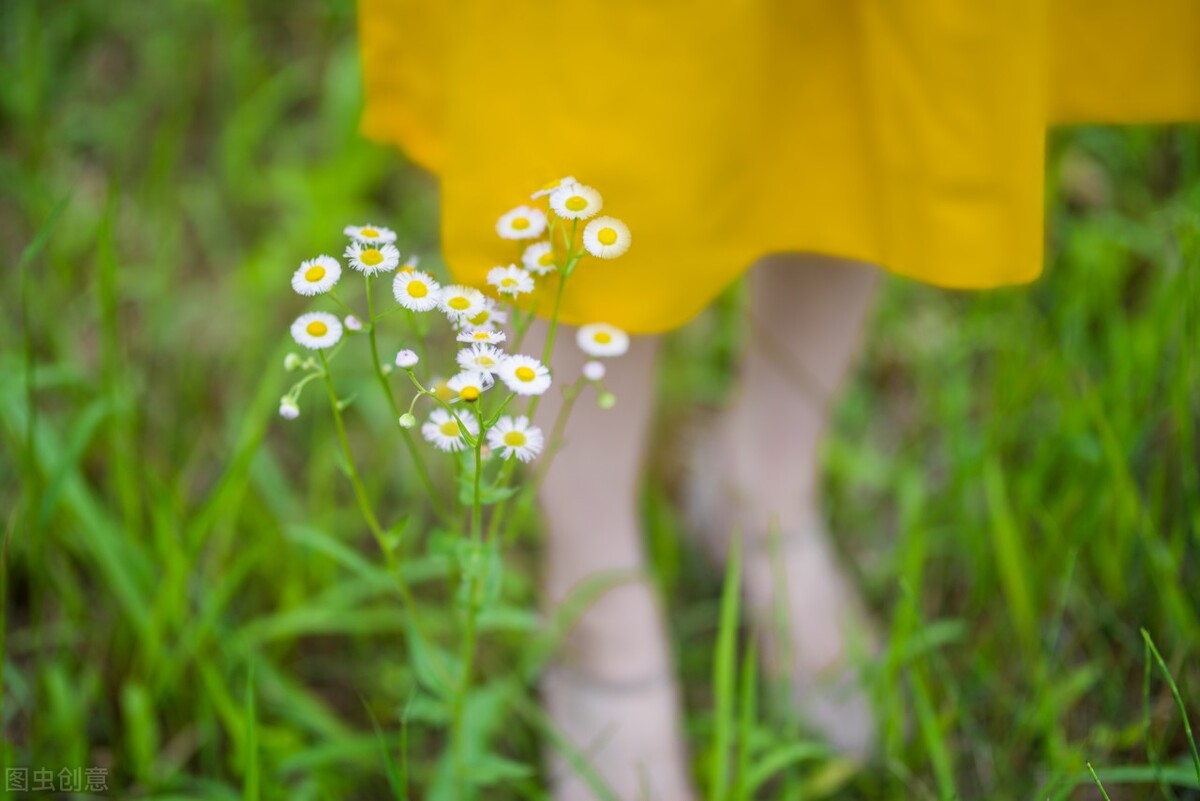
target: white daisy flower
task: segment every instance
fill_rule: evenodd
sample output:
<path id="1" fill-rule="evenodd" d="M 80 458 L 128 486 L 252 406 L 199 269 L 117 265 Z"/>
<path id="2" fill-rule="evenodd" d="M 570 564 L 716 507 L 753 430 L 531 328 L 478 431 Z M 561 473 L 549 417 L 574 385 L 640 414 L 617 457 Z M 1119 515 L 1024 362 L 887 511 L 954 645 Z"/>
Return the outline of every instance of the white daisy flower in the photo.
<path id="1" fill-rule="evenodd" d="M 331 347 L 339 341 L 343 333 L 343 324 L 335 315 L 325 312 L 309 312 L 298 317 L 291 326 L 291 334 L 297 343 L 314 351 Z"/>
<path id="2" fill-rule="evenodd" d="M 466 371 L 458 374 L 446 382 L 447 389 L 453 393 L 453 399 L 461 400 L 470 402 L 478 399 L 482 393 L 491 387 L 494 383 L 490 373 L 475 371 Z"/>
<path id="3" fill-rule="evenodd" d="M 501 349 L 489 344 L 474 344 L 469 348 L 462 348 L 457 355 L 457 363 L 464 371 L 476 371 L 494 374 L 498 372 L 500 366 L 507 356 Z"/>
<path id="4" fill-rule="evenodd" d="M 514 240 L 539 238 L 546 229 L 547 221 L 545 213 L 540 210 L 527 206 L 520 206 L 501 216 L 497 221 L 496 230 L 500 237 Z"/>
<path id="5" fill-rule="evenodd" d="M 504 416 L 487 432 L 488 446 L 501 454 L 502 458 L 507 459 L 516 456 L 521 462 L 530 462 L 543 450 L 544 437 L 541 430 L 531 424 L 528 418 L 524 416 L 513 417 Z"/>
<path id="6" fill-rule="evenodd" d="M 535 275 L 545 275 L 555 270 L 556 266 L 555 256 L 552 245 L 549 241 L 541 241 L 528 246 L 522 255 L 522 262 L 526 269 Z"/>
<path id="7" fill-rule="evenodd" d="M 540 189 L 531 195 L 531 199 L 535 200 L 548 195 L 561 186 L 571 185 L 577 183 L 573 176 L 567 176 L 557 180 L 549 182 Z"/>
<path id="8" fill-rule="evenodd" d="M 403 369 L 409 369 L 415 366 L 419 363 L 419 357 L 416 352 L 410 349 L 403 349 L 398 351 L 395 360 L 395 365 Z"/>
<path id="9" fill-rule="evenodd" d="M 523 355 L 511 355 L 502 363 L 498 374 L 510 390 L 521 395 L 541 395 L 548 389 L 552 382 L 548 369 L 537 359 Z"/>
<path id="10" fill-rule="evenodd" d="M 340 278 L 342 271 L 339 262 L 335 259 L 326 255 L 321 255 L 314 259 L 305 261 L 301 265 L 293 274 L 291 283 L 294 290 L 301 295 L 310 296 L 327 292 L 335 286 Z"/>
<path id="11" fill-rule="evenodd" d="M 367 275 L 392 271 L 400 264 L 400 253 L 394 245 L 388 244 L 375 245 L 371 244 L 365 244 L 355 241 L 345 249 L 344 256 L 348 261 L 350 267 Z"/>
<path id="12" fill-rule="evenodd" d="M 463 427 L 467 428 L 467 433 L 474 438 L 478 432 L 478 424 L 471 415 L 460 416 L 457 420 L 445 408 L 438 407 L 431 412 L 427 422 L 422 427 L 422 436 L 440 450 L 448 452 L 453 452 L 465 449 L 468 444 L 463 435 Z M 462 426 L 458 423 L 462 420 Z"/>
<path id="13" fill-rule="evenodd" d="M 594 323 L 579 327 L 577 334 L 577 343 L 579 348 L 588 355 L 594 357 L 606 357 L 623 355 L 629 348 L 629 337 L 624 331 L 606 323 Z"/>
<path id="14" fill-rule="evenodd" d="M 359 332 L 363 330 L 363 324 L 355 315 L 348 315 L 343 319 L 344 327 L 348 330 L 354 332 Z"/>
<path id="15" fill-rule="evenodd" d="M 499 293 L 514 296 L 532 292 L 534 288 L 534 281 L 529 272 L 514 265 L 510 265 L 506 267 L 500 266 L 492 268 L 487 275 L 487 282 L 496 288 Z"/>
<path id="16" fill-rule="evenodd" d="M 295 400 L 289 396 L 283 396 L 280 401 L 279 412 L 280 416 L 288 420 L 294 420 L 299 416 L 300 410 Z"/>
<path id="17" fill-rule="evenodd" d="M 362 226 L 348 226 L 344 228 L 344 234 L 359 242 L 370 245 L 393 244 L 397 238 L 395 232 L 387 228 L 369 224 Z"/>
<path id="18" fill-rule="evenodd" d="M 492 329 L 496 326 L 505 324 L 507 320 L 507 313 L 496 308 L 495 302 L 491 297 L 483 296 L 483 307 L 471 315 L 459 318 L 456 322 L 463 327 L 470 326 L 476 328 Z"/>
<path id="19" fill-rule="evenodd" d="M 417 312 L 424 312 L 432 310 L 439 305 L 441 286 L 429 274 L 419 271 L 405 271 L 401 270 L 393 278 L 393 293 L 398 303 L 405 308 Z"/>
<path id="20" fill-rule="evenodd" d="M 607 259 L 617 258 L 627 252 L 631 243 L 631 236 L 628 227 L 621 221 L 611 217 L 603 217 L 590 221 L 584 230 L 583 241 L 585 249 L 592 255 L 598 258 Z"/>
<path id="21" fill-rule="evenodd" d="M 442 288 L 438 298 L 439 308 L 449 316 L 452 322 L 474 317 L 486 309 L 486 298 L 479 290 L 470 287 L 459 285 L 452 285 Z"/>
<path id="22" fill-rule="evenodd" d="M 552 192 L 549 199 L 550 208 L 561 218 L 575 220 L 584 220 L 589 219 L 599 213 L 603 205 L 602 197 L 598 191 L 591 187 L 576 183 L 561 186 Z"/>
<path id="23" fill-rule="evenodd" d="M 479 343 L 493 345 L 503 343 L 507 338 L 505 332 L 480 327 L 468 326 L 459 332 L 456 338 L 458 342 L 471 343 Z"/>
<path id="24" fill-rule="evenodd" d="M 606 368 L 603 362 L 596 360 L 589 360 L 584 366 L 582 371 L 585 378 L 590 381 L 595 382 L 601 381 L 606 376 Z"/>

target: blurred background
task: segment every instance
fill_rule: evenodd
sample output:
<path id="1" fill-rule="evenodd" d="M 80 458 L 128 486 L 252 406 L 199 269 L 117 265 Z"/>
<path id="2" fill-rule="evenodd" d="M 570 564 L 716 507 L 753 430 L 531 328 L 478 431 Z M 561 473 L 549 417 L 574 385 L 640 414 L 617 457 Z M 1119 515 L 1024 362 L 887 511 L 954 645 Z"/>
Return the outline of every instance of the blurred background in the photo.
<path id="1" fill-rule="evenodd" d="M 405 623 L 335 458 L 331 420 L 311 401 L 296 425 L 278 419 L 288 324 L 304 306 L 287 284 L 300 259 L 341 246 L 343 225 L 370 219 L 398 230 L 400 249 L 438 265 L 436 183 L 392 150 L 365 142 L 356 131 L 362 102 L 351 1 L 173 0 L 156 4 L 6 0 L 0 7 L 0 240 L 8 278 L 0 295 L 0 508 L 3 512 L 3 767 L 106 770 L 108 798 L 390 798 L 388 773 L 405 754 L 414 787 L 424 787 L 444 746 L 443 725 L 415 694 L 421 658 L 404 647 Z M 763 719 L 755 748 L 781 760 L 761 798 L 1101 798 L 1086 768 L 1093 765 L 1112 798 L 1200 798 L 1179 702 L 1200 722 L 1200 359 L 1200 130 L 1180 128 L 1065 129 L 1050 136 L 1046 275 L 1032 286 L 968 295 L 889 278 L 827 452 L 827 510 L 889 640 L 877 686 L 886 742 L 880 763 L 861 770 L 801 750 L 795 721 Z M 654 462 L 643 493 L 649 543 L 685 679 L 689 739 L 702 776 L 713 729 L 711 677 L 721 576 L 680 537 L 677 459 Z M 738 288 L 672 340 L 661 382 L 660 453 L 668 453 L 689 421 L 722 402 L 746 322 Z M 491 799 L 545 798 L 537 756 L 545 738 L 529 686 L 506 684 L 477 702 L 498 760 Z M 398 445 L 384 447 L 391 414 L 366 392 L 351 413 L 351 433 L 374 492 L 391 511 L 425 508 Z M 522 545 L 506 574 L 512 614 L 493 621 L 481 674 L 499 676 L 527 645 L 535 600 L 536 544 Z M 437 628 L 451 628 L 449 611 L 437 611 L 448 561 L 417 542 L 405 565 Z M 1149 671 L 1143 628 L 1163 656 Z"/>

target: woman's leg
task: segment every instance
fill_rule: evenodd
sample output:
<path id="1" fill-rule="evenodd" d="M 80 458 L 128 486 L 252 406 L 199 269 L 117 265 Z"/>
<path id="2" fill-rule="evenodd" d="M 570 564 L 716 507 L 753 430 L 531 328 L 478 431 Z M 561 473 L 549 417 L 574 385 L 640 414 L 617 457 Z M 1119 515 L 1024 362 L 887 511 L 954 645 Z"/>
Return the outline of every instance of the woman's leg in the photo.
<path id="1" fill-rule="evenodd" d="M 549 712 L 556 725 L 621 799 L 653 798 L 686 801 L 692 797 L 680 730 L 678 694 L 659 601 L 647 575 L 638 518 L 638 485 L 653 409 L 657 337 L 634 337 L 629 353 L 609 363 L 607 386 L 618 397 L 615 409 L 598 410 L 592 388 L 586 389 L 573 410 L 565 432 L 566 447 L 556 456 L 542 487 L 541 498 L 548 529 L 544 584 L 547 611 L 553 611 L 588 584 L 608 576 L 618 581 L 589 606 L 568 637 L 559 660 L 547 673 L 542 688 Z M 574 345 L 575 329 L 561 329 L 552 365 L 556 384 L 544 397 L 536 421 L 548 434 L 561 406 L 561 388 L 579 376 L 585 359 Z M 557 801 L 574 801 L 596 797 L 559 754 L 552 763 Z M 545 331 L 534 331 L 530 337 L 536 344 Z"/>
<path id="2" fill-rule="evenodd" d="M 872 650 L 871 634 L 855 590 L 842 571 L 823 527 L 819 498 L 818 448 L 828 422 L 830 405 L 852 361 L 877 280 L 874 267 L 815 255 L 770 256 L 757 265 L 751 275 L 751 331 L 741 365 L 739 390 L 721 425 L 707 460 L 717 479 L 704 503 L 720 521 L 717 539 L 735 530 L 742 532 L 747 605 L 762 636 L 765 663 L 772 672 L 790 680 L 799 709 L 806 722 L 846 753 L 862 757 L 871 749 L 875 722 L 852 663 Z"/>

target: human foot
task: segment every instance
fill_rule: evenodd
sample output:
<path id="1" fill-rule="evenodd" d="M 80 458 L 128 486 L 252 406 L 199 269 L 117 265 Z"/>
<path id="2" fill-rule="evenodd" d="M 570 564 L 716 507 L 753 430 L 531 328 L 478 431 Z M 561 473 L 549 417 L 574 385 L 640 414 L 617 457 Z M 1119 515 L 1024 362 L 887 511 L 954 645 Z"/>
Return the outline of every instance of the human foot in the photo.
<path id="1" fill-rule="evenodd" d="M 559 664 L 546 673 L 542 686 L 544 701 L 561 734 L 615 797 L 624 801 L 689 801 L 696 797 L 686 774 L 686 760 L 678 725 L 678 690 L 668 672 L 620 682 L 599 679 Z M 584 774 L 559 748 L 551 758 L 551 776 L 555 801 L 595 801 L 600 798 Z"/>
<path id="2" fill-rule="evenodd" d="M 765 454 L 749 452 L 727 417 L 704 426 L 707 437 L 694 443 L 684 500 L 691 529 L 711 555 L 723 561 L 733 532 L 741 532 L 743 544 L 743 585 L 748 611 L 760 636 L 764 666 L 769 674 L 789 680 L 795 705 L 806 723 L 841 753 L 861 760 L 870 756 L 876 737 L 876 721 L 862 681 L 860 665 L 878 652 L 877 639 L 857 592 L 839 564 L 808 487 L 816 469 L 797 458 L 787 466 L 790 476 L 771 465 Z M 773 471 L 770 476 L 758 475 L 762 470 Z"/>

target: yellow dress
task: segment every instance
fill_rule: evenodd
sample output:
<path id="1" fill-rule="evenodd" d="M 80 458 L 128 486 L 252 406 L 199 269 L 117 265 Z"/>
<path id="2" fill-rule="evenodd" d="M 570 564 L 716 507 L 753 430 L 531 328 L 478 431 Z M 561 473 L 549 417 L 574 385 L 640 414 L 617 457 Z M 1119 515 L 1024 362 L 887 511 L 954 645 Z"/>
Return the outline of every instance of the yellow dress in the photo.
<path id="1" fill-rule="evenodd" d="M 473 0 L 359 0 L 361 49 L 366 92 L 365 135 L 396 144 L 440 178 L 443 252 L 457 280 L 482 286 L 488 267 L 514 262 L 514 245 L 495 236 L 495 220 L 547 181 L 569 174 L 602 191 L 605 212 L 628 223 L 633 247 L 618 260 L 585 262 L 567 288 L 562 317 L 568 323 L 605 321 L 639 333 L 663 331 L 685 323 L 760 256 L 776 251 L 821 252 L 879 264 L 892 272 L 948 287 L 982 288 L 1033 280 L 1042 266 L 1044 141 L 1048 125 L 1081 122 L 1161 122 L 1200 118 L 1200 0 L 702 0 L 564 0 L 520 3 Z"/>

